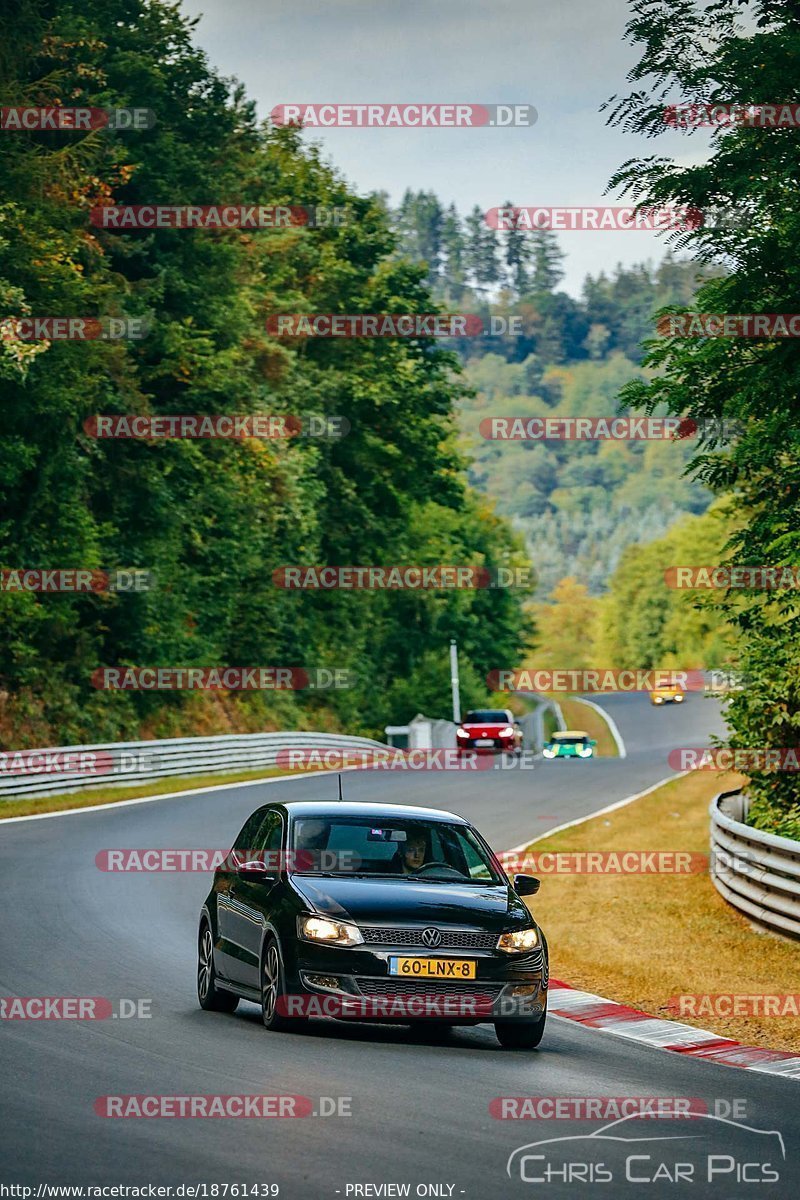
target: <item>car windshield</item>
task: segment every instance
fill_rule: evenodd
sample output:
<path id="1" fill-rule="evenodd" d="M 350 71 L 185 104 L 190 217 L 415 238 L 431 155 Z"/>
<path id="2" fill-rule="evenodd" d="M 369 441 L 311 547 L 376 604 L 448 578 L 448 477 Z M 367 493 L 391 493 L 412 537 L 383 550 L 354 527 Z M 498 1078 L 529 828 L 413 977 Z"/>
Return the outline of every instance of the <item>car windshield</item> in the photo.
<path id="1" fill-rule="evenodd" d="M 508 724 L 508 714 L 502 710 L 476 710 L 468 712 L 464 720 L 464 724 L 495 724 L 499 723 Z"/>
<path id="2" fill-rule="evenodd" d="M 582 745 L 587 743 L 588 739 L 584 736 L 565 736 L 557 734 L 553 736 L 553 741 L 558 744 L 565 745 Z"/>
<path id="3" fill-rule="evenodd" d="M 292 873 L 395 878 L 411 877 L 426 882 L 467 882 L 478 885 L 494 885 L 507 882 L 494 865 L 480 841 L 469 827 L 445 822 L 362 817 L 327 816 L 294 819 L 290 835 L 290 860 Z"/>

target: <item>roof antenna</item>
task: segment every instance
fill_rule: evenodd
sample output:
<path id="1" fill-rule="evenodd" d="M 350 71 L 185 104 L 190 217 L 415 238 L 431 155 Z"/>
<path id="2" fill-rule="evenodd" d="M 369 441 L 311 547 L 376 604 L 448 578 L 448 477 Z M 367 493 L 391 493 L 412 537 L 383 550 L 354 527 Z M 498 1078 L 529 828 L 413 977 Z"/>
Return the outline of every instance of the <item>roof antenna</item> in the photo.
<path id="1" fill-rule="evenodd" d="M 338 775 L 338 800 L 341 801 L 343 800 L 342 782 L 342 777 L 340 772 Z"/>

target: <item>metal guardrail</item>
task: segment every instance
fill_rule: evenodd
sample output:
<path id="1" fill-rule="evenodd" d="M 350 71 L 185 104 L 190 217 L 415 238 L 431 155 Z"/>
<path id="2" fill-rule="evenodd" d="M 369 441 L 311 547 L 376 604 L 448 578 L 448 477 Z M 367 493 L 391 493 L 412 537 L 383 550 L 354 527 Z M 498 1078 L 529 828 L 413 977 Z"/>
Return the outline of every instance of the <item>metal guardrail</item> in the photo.
<path id="1" fill-rule="evenodd" d="M 293 749 L 346 750 L 386 748 L 383 743 L 367 738 L 312 732 L 278 732 L 101 744 L 0 752 L 0 801 L 20 797 L 37 797 L 103 786 L 123 786 L 175 776 L 189 776 L 276 766 L 279 752 Z"/>
<path id="2" fill-rule="evenodd" d="M 742 823 L 747 814 L 748 800 L 741 790 L 715 795 L 710 807 L 711 827 L 711 876 L 713 883 L 724 899 L 757 924 L 784 935 L 800 939 L 800 842 L 756 829 Z"/>

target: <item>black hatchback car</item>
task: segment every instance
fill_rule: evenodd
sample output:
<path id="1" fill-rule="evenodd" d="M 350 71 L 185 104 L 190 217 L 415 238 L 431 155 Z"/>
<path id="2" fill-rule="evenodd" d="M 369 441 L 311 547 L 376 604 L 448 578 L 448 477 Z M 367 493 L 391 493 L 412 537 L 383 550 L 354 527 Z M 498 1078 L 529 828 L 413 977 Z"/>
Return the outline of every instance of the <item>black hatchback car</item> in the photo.
<path id="1" fill-rule="evenodd" d="M 546 940 L 520 897 L 537 892 L 539 880 L 517 875 L 512 886 L 489 846 L 469 822 L 448 812 L 390 804 L 292 801 L 261 806 L 246 822 L 225 862 L 217 870 L 199 922 L 198 997 L 203 1009 L 232 1012 L 242 997 L 260 1004 L 267 1029 L 291 1029 L 313 1016 L 409 1023 L 425 1020 L 448 1026 L 492 1022 L 503 1047 L 526 1049 L 539 1045 L 546 1021 L 548 954 Z"/>

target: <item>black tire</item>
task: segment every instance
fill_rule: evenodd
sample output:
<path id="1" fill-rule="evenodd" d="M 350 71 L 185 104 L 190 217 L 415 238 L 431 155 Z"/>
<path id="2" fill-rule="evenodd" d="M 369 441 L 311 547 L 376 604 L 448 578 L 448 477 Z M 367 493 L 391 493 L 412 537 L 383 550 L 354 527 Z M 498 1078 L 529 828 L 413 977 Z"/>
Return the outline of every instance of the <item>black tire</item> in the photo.
<path id="1" fill-rule="evenodd" d="M 209 924 L 204 921 L 200 931 L 198 946 L 197 990 L 199 1004 L 204 1010 L 231 1013 L 238 1007 L 239 997 L 232 993 L 216 987 L 216 975 L 213 952 L 213 937 Z"/>
<path id="2" fill-rule="evenodd" d="M 504 1049 L 534 1049 L 540 1044 L 546 1026 L 546 1010 L 539 1019 L 532 1021 L 499 1021 L 494 1023 L 495 1032 L 499 1042 Z"/>
<path id="3" fill-rule="evenodd" d="M 301 1029 L 307 1022 L 304 1018 L 287 1017 L 280 1012 L 281 1002 L 286 996 L 281 958 L 277 942 L 272 936 L 264 943 L 261 968 L 261 999 L 263 1024 L 269 1031 L 285 1031 Z"/>

